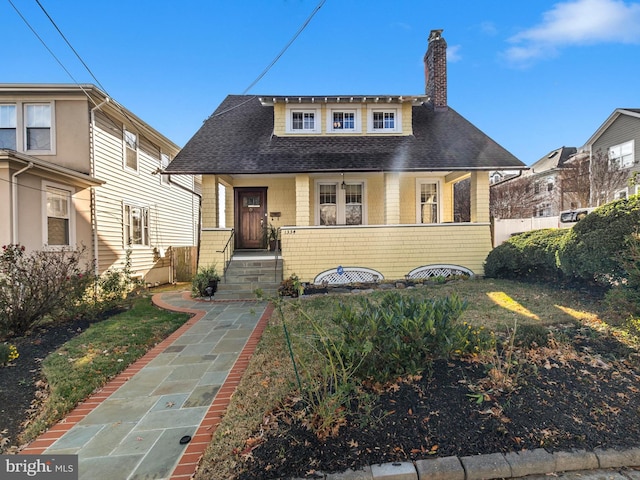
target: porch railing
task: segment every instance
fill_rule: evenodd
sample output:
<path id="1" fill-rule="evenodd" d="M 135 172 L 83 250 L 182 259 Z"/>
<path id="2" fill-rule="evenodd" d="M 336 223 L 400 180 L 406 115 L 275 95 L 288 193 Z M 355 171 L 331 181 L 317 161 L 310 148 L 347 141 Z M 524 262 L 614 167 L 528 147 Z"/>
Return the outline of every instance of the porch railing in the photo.
<path id="1" fill-rule="evenodd" d="M 235 229 L 231 229 L 230 236 L 222 250 L 218 250 L 217 253 L 221 253 L 223 256 L 223 277 L 226 282 L 226 272 L 230 263 L 233 252 L 231 248 L 229 248 L 233 245 L 232 241 L 234 240 L 235 233 Z"/>

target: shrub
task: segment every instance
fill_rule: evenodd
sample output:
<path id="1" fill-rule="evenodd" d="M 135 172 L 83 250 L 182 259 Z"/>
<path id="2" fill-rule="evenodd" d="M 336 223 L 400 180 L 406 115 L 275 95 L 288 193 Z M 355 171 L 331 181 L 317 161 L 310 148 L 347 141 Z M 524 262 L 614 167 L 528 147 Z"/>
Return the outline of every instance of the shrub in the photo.
<path id="1" fill-rule="evenodd" d="M 557 280 L 562 274 L 558 264 L 557 253 L 562 246 L 568 234 L 568 230 L 562 229 L 540 229 L 516 235 L 492 250 L 485 261 L 485 276 L 493 278 L 506 278 L 515 279 L 526 278 L 540 280 Z"/>
<path id="2" fill-rule="evenodd" d="M 97 277 L 94 276 L 92 285 L 85 291 L 81 302 L 76 304 L 75 312 L 75 316 L 83 316 L 92 318 L 96 318 L 105 313 L 122 308 L 129 294 L 139 285 L 139 281 L 133 278 L 133 272 L 131 268 L 131 250 L 127 250 L 125 261 L 123 268 L 110 268 L 101 275 Z"/>
<path id="3" fill-rule="evenodd" d="M 220 279 L 219 273 L 218 275 L 215 265 L 205 267 L 201 267 L 192 280 L 192 296 L 199 297 L 209 296 L 207 289 L 211 283 L 217 283 Z M 215 289 L 211 292 L 214 293 Z"/>
<path id="4" fill-rule="evenodd" d="M 595 282 L 606 285 L 612 285 L 624 280 L 626 276 L 622 255 L 626 247 L 625 242 L 640 224 L 640 195 L 635 195 L 624 199 L 611 202 L 596 209 L 575 225 L 570 231 L 563 247 L 559 253 L 560 264 L 565 275 L 589 282 Z"/>
<path id="5" fill-rule="evenodd" d="M 23 245 L 4 245 L 0 257 L 0 335 L 22 335 L 43 319 L 46 315 L 57 316 L 62 320 L 66 319 L 64 311 L 79 302 L 87 288 L 93 281 L 90 265 L 82 267 L 81 260 L 85 248 L 36 251 L 26 254 Z"/>
<path id="6" fill-rule="evenodd" d="M 625 280 L 612 287 L 606 294 L 605 298 L 609 307 L 616 311 L 625 315 L 637 316 L 640 315 L 640 233 L 636 232 L 629 236 L 625 242 L 626 248 L 624 252 L 620 255 L 619 259 L 625 270 Z"/>
<path id="7" fill-rule="evenodd" d="M 338 328 L 338 340 L 336 341 L 345 364 L 358 365 L 355 374 L 358 378 L 384 382 L 394 379 L 398 376 L 417 373 L 425 369 L 434 358 L 476 352 L 489 345 L 489 338 L 484 331 L 457 321 L 467 304 L 454 295 L 440 300 L 426 301 L 403 296 L 396 292 L 391 292 L 384 295 L 378 304 L 366 297 L 361 298 L 357 306 L 340 304 L 334 321 Z M 363 350 L 369 353 L 363 357 Z"/>

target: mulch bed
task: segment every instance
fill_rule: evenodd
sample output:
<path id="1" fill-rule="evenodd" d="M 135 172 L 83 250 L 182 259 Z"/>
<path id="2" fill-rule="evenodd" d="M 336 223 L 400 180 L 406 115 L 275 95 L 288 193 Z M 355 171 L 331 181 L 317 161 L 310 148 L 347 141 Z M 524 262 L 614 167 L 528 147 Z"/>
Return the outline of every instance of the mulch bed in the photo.
<path id="1" fill-rule="evenodd" d="M 361 468 L 367 465 L 448 456 L 464 456 L 542 448 L 552 451 L 576 449 L 623 448 L 640 445 L 640 371 L 637 354 L 613 338 L 580 326 L 566 326 L 561 335 L 570 342 L 561 348 L 536 348 L 521 352 L 519 357 L 528 359 L 519 375 L 516 389 L 511 392 L 471 389 L 487 379 L 487 366 L 478 362 L 461 360 L 437 361 L 420 377 L 401 380 L 385 388 L 363 424 L 361 417 L 350 415 L 336 435 L 320 439 L 303 424 L 298 414 L 304 402 L 292 400 L 290 405 L 266 415 L 262 427 L 265 432 L 249 440 L 244 451 L 239 453 L 238 478 L 242 480 L 300 477 L 314 477 L 317 472 L 329 473 Z M 488 392 L 484 397 L 473 396 L 478 391 Z"/>
<path id="2" fill-rule="evenodd" d="M 86 329 L 92 323 L 86 320 L 81 319 L 63 324 L 39 328 L 25 336 L 10 339 L 6 342 L 16 347 L 20 357 L 6 367 L 0 367 L 0 452 L 16 451 L 19 433 L 23 430 L 23 425 L 32 415 L 38 407 L 38 390 L 46 392 L 46 386 L 41 380 L 41 364 L 46 356 L 57 349 L 66 342 Z"/>

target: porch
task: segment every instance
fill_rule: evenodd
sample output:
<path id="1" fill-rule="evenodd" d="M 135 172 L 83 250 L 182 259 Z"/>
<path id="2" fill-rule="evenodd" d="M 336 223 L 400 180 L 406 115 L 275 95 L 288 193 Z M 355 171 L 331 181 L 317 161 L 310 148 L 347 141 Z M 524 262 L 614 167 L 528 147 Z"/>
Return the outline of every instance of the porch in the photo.
<path id="1" fill-rule="evenodd" d="M 462 271 L 467 271 L 477 275 L 483 275 L 483 263 L 491 248 L 491 232 L 489 223 L 444 223 L 440 224 L 375 225 L 359 226 L 289 226 L 280 228 L 282 275 L 284 279 L 295 274 L 301 281 L 313 283 L 319 281 L 320 275 L 341 269 L 367 271 L 381 280 L 403 279 L 417 269 L 438 266 L 458 267 Z M 229 240 L 233 234 L 233 229 L 206 229 L 202 234 L 201 265 L 216 264 L 220 272 L 231 258 L 238 259 L 247 252 L 238 252 L 234 255 L 232 244 Z M 274 257 L 275 253 L 258 250 L 254 255 Z M 224 251 L 225 244 L 229 250 Z"/>

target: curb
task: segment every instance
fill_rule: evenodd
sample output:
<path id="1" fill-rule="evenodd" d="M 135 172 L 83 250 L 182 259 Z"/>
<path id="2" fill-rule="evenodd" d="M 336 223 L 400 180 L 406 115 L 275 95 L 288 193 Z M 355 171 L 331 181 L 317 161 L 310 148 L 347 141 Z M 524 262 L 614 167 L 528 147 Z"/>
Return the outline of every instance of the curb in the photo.
<path id="1" fill-rule="evenodd" d="M 592 452 L 581 450 L 550 453 L 541 448 L 516 452 L 459 457 L 453 456 L 407 462 L 396 462 L 370 466 L 357 471 L 349 470 L 341 473 L 327 474 L 319 473 L 318 479 L 329 480 L 485 480 L 504 478 L 517 478 L 533 475 L 547 475 L 562 472 L 571 472 L 640 466 L 640 448 L 633 448 L 625 450 L 605 449 L 596 449 Z"/>

